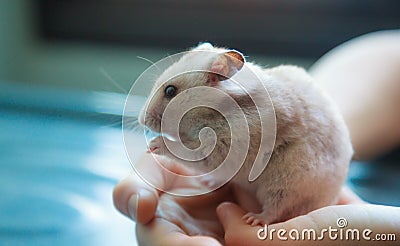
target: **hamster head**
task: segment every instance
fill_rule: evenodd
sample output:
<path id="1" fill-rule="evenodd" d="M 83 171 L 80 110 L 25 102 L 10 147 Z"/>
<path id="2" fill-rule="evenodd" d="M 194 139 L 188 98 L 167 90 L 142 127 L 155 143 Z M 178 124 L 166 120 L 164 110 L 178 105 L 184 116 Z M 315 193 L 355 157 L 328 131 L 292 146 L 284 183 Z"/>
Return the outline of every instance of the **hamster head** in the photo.
<path id="1" fill-rule="evenodd" d="M 187 52 L 186 51 L 180 59 L 165 70 L 156 81 L 144 106 L 140 113 L 139 122 L 154 132 L 161 132 L 161 120 L 165 109 L 172 99 L 179 94 L 190 88 L 201 86 L 220 87 L 222 81 L 225 81 L 239 71 L 243 66 L 245 62 L 244 56 L 239 51 L 214 47 L 209 43 L 203 43 Z M 196 111 L 197 117 L 202 117 L 198 115 L 200 111 Z"/>

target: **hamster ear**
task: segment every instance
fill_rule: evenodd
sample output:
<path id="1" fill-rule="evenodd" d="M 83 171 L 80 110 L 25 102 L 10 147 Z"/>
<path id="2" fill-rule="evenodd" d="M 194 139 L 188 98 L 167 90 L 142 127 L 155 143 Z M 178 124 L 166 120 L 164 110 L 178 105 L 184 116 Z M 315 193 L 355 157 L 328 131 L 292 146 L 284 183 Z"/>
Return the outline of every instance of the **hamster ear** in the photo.
<path id="1" fill-rule="evenodd" d="M 245 62 L 244 55 L 239 52 L 235 50 L 230 50 L 219 55 L 212 64 L 211 67 L 208 79 L 208 81 L 211 85 L 215 85 L 219 82 L 227 79 L 231 77 L 242 68 Z"/>
<path id="2" fill-rule="evenodd" d="M 212 44 L 208 42 L 203 42 L 205 43 L 199 43 L 199 45 L 198 46 L 193 48 L 192 50 L 212 50 L 214 48 Z"/>

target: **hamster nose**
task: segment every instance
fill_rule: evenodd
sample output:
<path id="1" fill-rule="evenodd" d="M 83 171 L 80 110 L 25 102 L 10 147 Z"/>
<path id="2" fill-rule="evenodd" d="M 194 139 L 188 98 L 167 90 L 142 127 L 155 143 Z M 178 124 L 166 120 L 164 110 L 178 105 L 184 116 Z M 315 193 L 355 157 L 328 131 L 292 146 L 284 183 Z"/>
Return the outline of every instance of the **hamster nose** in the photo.
<path id="1" fill-rule="evenodd" d="M 145 119 L 144 115 L 145 115 L 142 110 L 139 114 L 138 118 L 139 122 L 141 125 L 145 125 L 145 120 L 144 117 Z"/>
<path id="2" fill-rule="evenodd" d="M 140 114 L 139 121 L 141 125 L 145 125 L 145 121 L 143 116 L 141 115 Z"/>

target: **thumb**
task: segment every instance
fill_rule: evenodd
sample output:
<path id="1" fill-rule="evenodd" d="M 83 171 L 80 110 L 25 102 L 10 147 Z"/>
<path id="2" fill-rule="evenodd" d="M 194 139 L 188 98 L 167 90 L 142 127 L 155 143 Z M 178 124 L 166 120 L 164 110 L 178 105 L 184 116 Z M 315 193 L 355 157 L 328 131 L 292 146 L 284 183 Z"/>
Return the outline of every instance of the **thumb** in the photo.
<path id="1" fill-rule="evenodd" d="M 242 218 L 245 213 L 239 206 L 233 203 L 228 202 L 224 202 L 217 207 L 217 213 L 218 217 L 222 224 L 224 228 L 225 232 L 228 231 L 234 230 L 238 228 L 240 228 L 245 224 L 242 219 Z"/>
<path id="2" fill-rule="evenodd" d="M 224 202 L 217 207 L 217 214 L 220 221 L 224 229 L 225 234 L 224 236 L 226 245 L 255 245 L 261 241 L 256 242 L 257 238 L 253 235 L 257 235 L 257 231 L 259 230 L 259 227 L 252 227 L 245 223 L 245 222 L 242 218 L 246 212 L 236 204 L 228 202 Z"/>
<path id="3" fill-rule="evenodd" d="M 400 231 L 400 209 L 395 207 L 375 205 L 358 204 L 356 205 L 349 205 L 329 206 L 313 211 L 306 215 L 300 216 L 281 223 L 270 225 L 267 233 L 282 231 L 280 239 L 277 233 L 273 235 L 274 240 L 273 245 L 279 245 L 288 241 L 292 245 L 375 245 L 381 241 L 382 235 L 386 238 L 391 234 L 396 236 Z M 397 245 L 396 238 L 393 240 L 385 240 L 385 245 Z M 294 230 L 296 233 L 289 233 Z M 273 242 L 270 238 L 271 243 Z"/>
<path id="4" fill-rule="evenodd" d="M 262 239 L 258 237 L 259 233 L 261 227 L 251 227 L 242 220 L 242 216 L 246 213 L 238 206 L 231 203 L 224 203 L 217 207 L 217 213 L 225 231 L 225 240 L 228 245 L 317 245 L 375 245 L 380 241 L 389 245 L 397 245 L 399 240 L 395 237 L 400 234 L 400 208 L 387 206 L 358 204 L 354 205 L 329 206 L 313 211 L 306 215 L 300 216 L 281 223 L 268 225 L 268 229 L 263 231 L 266 237 Z M 395 236 L 389 240 L 380 240 L 384 237 L 388 239 L 390 235 Z M 350 239 L 355 232 L 356 239 Z M 343 237 L 339 234 L 342 228 Z M 303 239 L 303 233 L 306 237 Z M 359 240 L 356 232 L 358 232 Z"/>

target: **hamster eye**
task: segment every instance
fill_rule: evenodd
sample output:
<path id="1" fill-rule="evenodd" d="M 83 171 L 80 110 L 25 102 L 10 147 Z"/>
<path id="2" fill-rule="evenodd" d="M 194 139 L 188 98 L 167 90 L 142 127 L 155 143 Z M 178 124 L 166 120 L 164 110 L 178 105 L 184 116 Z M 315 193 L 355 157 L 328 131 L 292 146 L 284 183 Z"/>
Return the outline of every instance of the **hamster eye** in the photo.
<path id="1" fill-rule="evenodd" d="M 165 90 L 165 94 L 167 98 L 171 98 L 175 96 L 177 91 L 177 88 L 175 86 L 171 85 L 170 85 L 166 87 Z"/>

